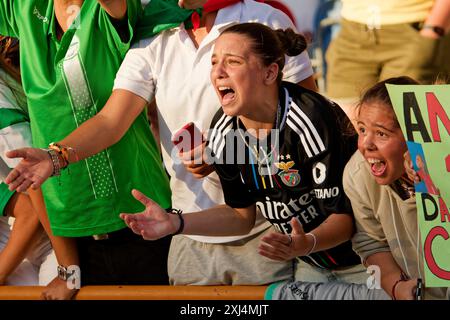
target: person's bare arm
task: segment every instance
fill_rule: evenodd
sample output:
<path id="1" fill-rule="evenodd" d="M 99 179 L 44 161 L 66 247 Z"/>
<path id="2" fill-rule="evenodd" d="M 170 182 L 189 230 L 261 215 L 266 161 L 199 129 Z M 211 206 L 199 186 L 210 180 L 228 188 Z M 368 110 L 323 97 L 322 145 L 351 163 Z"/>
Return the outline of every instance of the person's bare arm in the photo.
<path id="1" fill-rule="evenodd" d="M 6 206 L 6 213 L 8 216 L 15 217 L 14 223 L 7 245 L 0 253 L 0 285 L 4 285 L 7 278 L 17 267 L 23 260 L 35 242 L 40 236 L 44 232 L 40 225 L 38 217 L 32 206 L 29 198 L 27 195 L 19 193 L 15 193 Z"/>
<path id="2" fill-rule="evenodd" d="M 414 300 L 414 291 L 416 287 L 417 279 L 412 279 L 398 282 L 396 286 L 395 283 L 401 278 L 402 271 L 392 256 L 391 252 L 378 252 L 368 257 L 365 262 L 366 266 L 373 265 L 379 266 L 381 273 L 381 287 L 393 298 L 400 300 Z M 395 284 L 395 290 L 394 289 Z"/>
<path id="3" fill-rule="evenodd" d="M 194 9 L 202 7 L 207 1 L 208 0 L 179 0 L 178 3 L 178 4 L 181 8 L 190 9 Z"/>
<path id="4" fill-rule="evenodd" d="M 67 31 L 76 17 L 78 16 L 81 10 L 81 6 L 83 5 L 83 0 L 68 2 L 61 0 L 54 0 L 54 10 L 57 23 L 56 27 L 57 29 L 58 38 L 61 38 L 63 33 Z M 109 16 L 115 20 L 120 21 L 126 17 L 127 9 L 127 0 L 98 0 L 99 3 Z"/>
<path id="5" fill-rule="evenodd" d="M 313 252 L 329 249 L 334 247 L 346 241 L 350 240 L 354 232 L 354 225 L 353 218 L 351 214 L 334 213 L 332 214 L 316 228 L 310 232 L 314 233 L 317 239 L 316 248 Z"/>
<path id="6" fill-rule="evenodd" d="M 82 160 L 95 154 L 118 142 L 125 134 L 139 114 L 144 110 L 147 102 L 139 96 L 127 90 L 118 89 L 114 91 L 104 107 L 97 115 L 85 122 L 78 128 L 60 142 L 63 145 L 72 146 L 77 152 L 78 160 Z"/>
<path id="7" fill-rule="evenodd" d="M 61 145 L 69 146 L 75 150 L 69 158 L 69 162 L 72 163 L 94 155 L 119 141 L 127 131 L 136 118 L 143 110 L 147 102 L 143 98 L 125 90 L 118 89 L 114 91 L 103 109 L 97 115 L 85 122 L 64 139 L 59 142 Z M 13 169 L 5 180 L 11 190 L 23 191 L 27 190 L 31 185 L 33 189 L 38 188 L 53 172 L 53 164 L 47 152 L 41 149 L 35 148 L 21 148 L 23 149 L 14 150 L 7 152 L 6 155 L 11 158 L 20 157 L 24 159 Z M 64 162 L 60 159 L 60 163 Z"/>
<path id="8" fill-rule="evenodd" d="M 187 214 L 185 217 L 185 225 L 183 234 L 201 235 L 210 236 L 223 236 L 244 235 L 249 233 L 254 226 L 256 214 L 256 207 L 255 205 L 245 208 L 232 208 L 226 205 L 222 205 L 213 208 L 194 213 Z"/>
<path id="9" fill-rule="evenodd" d="M 235 209 L 225 205 L 221 205 L 210 209 L 183 215 L 184 225 L 182 234 L 212 236 L 222 236 L 243 235 L 248 233 L 254 227 L 256 212 L 256 206 L 252 205 L 246 208 Z M 143 204 L 146 208 L 144 212 L 133 214 L 128 214 L 122 213 L 120 216 L 131 229 L 137 234 L 142 235 L 144 239 L 151 240 L 155 240 L 174 233 L 180 228 L 181 220 L 177 215 L 169 214 L 156 203 L 137 190 L 133 190 L 132 193 L 135 198 Z"/>
<path id="10" fill-rule="evenodd" d="M 121 20 L 126 16 L 127 10 L 127 1 L 125 0 L 97 0 L 105 11 L 107 12 L 109 16 L 117 20 Z"/>
<path id="11" fill-rule="evenodd" d="M 301 256 L 335 247 L 340 244 L 350 239 L 354 231 L 353 220 L 350 214 L 332 214 L 316 228 L 308 233 L 313 234 L 312 236 L 305 233 L 299 221 L 295 218 L 291 219 L 292 233 L 289 235 L 274 232 L 262 237 L 259 249 L 260 254 L 274 260 L 285 261 L 290 260 L 295 257 Z"/>
<path id="12" fill-rule="evenodd" d="M 50 228 L 50 225 L 43 197 L 41 189 L 35 190 L 28 189 L 28 192 L 33 206 L 42 225 L 50 240 L 59 265 L 66 267 L 73 266 L 79 266 L 78 252 L 75 239 L 66 237 L 54 236 Z M 55 277 L 43 290 L 40 298 L 47 300 L 69 300 L 75 295 L 78 290 L 68 288 L 66 281 L 62 280 L 58 277 Z"/>
<path id="13" fill-rule="evenodd" d="M 433 7 L 430 12 L 424 24 L 426 25 L 435 26 L 443 28 L 447 33 L 450 28 L 450 0 L 435 0 Z M 432 29 L 424 28 L 421 31 L 421 35 L 427 37 L 436 38 L 440 37 Z"/>

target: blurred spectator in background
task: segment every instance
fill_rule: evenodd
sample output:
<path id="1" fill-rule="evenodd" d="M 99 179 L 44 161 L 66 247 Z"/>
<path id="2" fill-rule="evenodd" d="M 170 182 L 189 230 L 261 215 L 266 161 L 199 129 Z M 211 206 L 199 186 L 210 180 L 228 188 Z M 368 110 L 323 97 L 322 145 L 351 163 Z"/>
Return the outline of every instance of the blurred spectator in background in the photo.
<path id="1" fill-rule="evenodd" d="M 328 72 L 327 77 L 327 95 L 341 105 L 353 121 L 353 107 L 358 101 L 359 93 L 381 80 L 391 77 L 402 75 L 410 76 L 422 83 L 432 83 L 438 77 L 448 78 L 450 74 L 450 36 L 448 32 L 450 27 L 450 1 L 446 0 L 342 0 L 342 21 L 341 30 L 337 37 L 332 41 L 327 53 Z"/>

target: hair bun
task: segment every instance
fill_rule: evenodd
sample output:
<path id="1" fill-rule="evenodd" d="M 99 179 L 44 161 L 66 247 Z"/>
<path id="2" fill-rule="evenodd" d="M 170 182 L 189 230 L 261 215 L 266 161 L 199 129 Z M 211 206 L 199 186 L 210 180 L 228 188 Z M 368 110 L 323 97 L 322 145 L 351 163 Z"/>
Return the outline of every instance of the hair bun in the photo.
<path id="1" fill-rule="evenodd" d="M 307 47 L 307 43 L 306 38 L 302 35 L 295 32 L 290 28 L 286 29 L 287 30 L 279 29 L 275 31 L 280 41 L 285 52 L 289 56 L 295 56 L 301 54 Z"/>

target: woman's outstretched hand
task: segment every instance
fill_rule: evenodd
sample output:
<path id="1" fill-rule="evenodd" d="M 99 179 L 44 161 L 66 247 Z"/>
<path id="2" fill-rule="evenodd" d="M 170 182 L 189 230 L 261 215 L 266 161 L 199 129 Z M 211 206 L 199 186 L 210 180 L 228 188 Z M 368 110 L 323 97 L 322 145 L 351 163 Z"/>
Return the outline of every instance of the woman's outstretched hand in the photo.
<path id="1" fill-rule="evenodd" d="M 299 256 L 304 256 L 311 250 L 314 245 L 309 241 L 311 237 L 307 237 L 300 222 L 294 216 L 291 220 L 292 231 L 290 235 L 282 234 L 277 232 L 273 232 L 262 238 L 258 249 L 260 254 L 270 259 L 280 261 L 287 261 Z"/>
<path id="2" fill-rule="evenodd" d="M 179 227 L 180 221 L 177 215 L 173 215 L 168 213 L 155 202 L 137 190 L 132 190 L 132 195 L 146 207 L 143 212 L 134 214 L 121 213 L 120 217 L 134 233 L 141 235 L 145 240 L 156 240 L 168 235 L 175 233 Z"/>
<path id="3" fill-rule="evenodd" d="M 5 179 L 5 183 L 9 185 L 9 190 L 15 190 L 19 192 L 24 192 L 31 186 L 34 190 L 40 187 L 44 181 L 52 175 L 53 171 L 53 164 L 49 154 L 45 150 L 37 148 L 23 148 L 9 151 L 5 154 L 9 158 L 23 158 L 19 163 L 9 174 Z"/>

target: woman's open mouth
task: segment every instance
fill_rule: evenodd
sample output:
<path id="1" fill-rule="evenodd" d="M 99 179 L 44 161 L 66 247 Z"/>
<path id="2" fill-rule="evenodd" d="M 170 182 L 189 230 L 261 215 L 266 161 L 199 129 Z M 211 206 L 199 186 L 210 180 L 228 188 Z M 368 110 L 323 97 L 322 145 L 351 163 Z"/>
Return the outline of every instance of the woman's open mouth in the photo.
<path id="1" fill-rule="evenodd" d="M 217 88 L 221 96 L 222 101 L 222 105 L 226 105 L 230 103 L 234 100 L 235 96 L 235 92 L 231 87 L 221 86 Z"/>
<path id="2" fill-rule="evenodd" d="M 386 169 L 386 164 L 383 160 L 372 158 L 368 158 L 367 161 L 369 162 L 371 169 L 372 174 L 377 177 L 379 177 L 383 175 L 385 173 Z"/>

